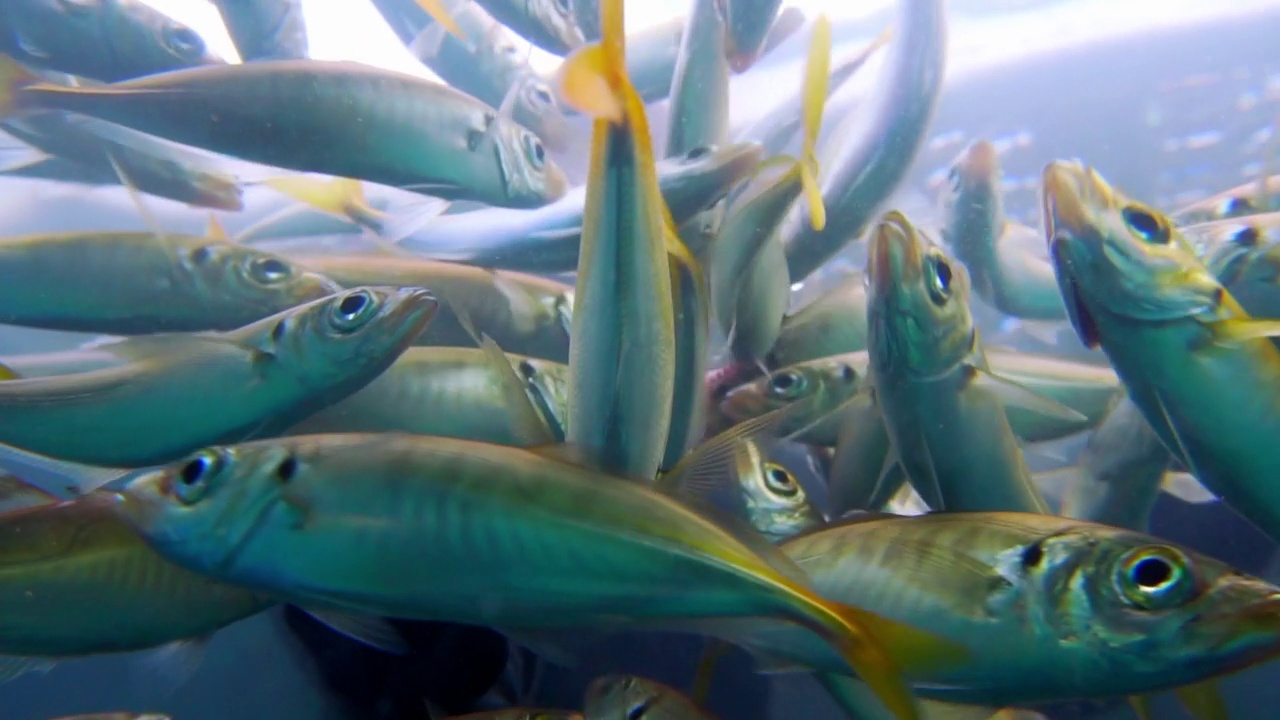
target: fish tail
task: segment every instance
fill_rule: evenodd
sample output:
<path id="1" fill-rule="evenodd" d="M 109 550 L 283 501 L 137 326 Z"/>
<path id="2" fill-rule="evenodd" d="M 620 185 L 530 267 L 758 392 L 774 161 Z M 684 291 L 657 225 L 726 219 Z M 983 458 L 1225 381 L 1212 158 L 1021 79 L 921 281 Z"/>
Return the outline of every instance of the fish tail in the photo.
<path id="1" fill-rule="evenodd" d="M 16 60 L 7 55 L 0 54 L 0 118 L 7 118 L 22 110 L 22 106 L 25 99 L 22 91 L 29 86 L 39 82 L 39 78 Z"/>

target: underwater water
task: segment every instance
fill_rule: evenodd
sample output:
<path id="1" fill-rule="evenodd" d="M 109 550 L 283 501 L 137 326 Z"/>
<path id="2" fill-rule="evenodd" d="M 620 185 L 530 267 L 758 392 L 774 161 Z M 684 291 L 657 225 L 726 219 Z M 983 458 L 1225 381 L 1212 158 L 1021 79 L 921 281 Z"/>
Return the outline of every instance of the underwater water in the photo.
<path id="1" fill-rule="evenodd" d="M 0 18 L 0 719 L 631 720 L 1270 718 L 1280 697 L 1273 660 L 1280 652 L 1280 452 L 1280 249 L 1280 2 L 993 1 L 547 0 L 5 0 Z"/>

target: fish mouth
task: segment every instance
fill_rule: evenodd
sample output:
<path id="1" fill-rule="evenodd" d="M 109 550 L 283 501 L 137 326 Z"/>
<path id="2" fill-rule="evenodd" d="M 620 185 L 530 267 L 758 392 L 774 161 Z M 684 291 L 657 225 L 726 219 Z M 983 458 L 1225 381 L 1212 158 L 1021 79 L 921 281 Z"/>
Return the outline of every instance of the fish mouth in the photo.
<path id="1" fill-rule="evenodd" d="M 1280 654 L 1280 593 L 1274 593 L 1243 607 L 1237 607 L 1221 614 L 1199 615 L 1189 621 L 1208 631 L 1211 648 L 1219 652 L 1242 653 L 1241 667 L 1272 659 Z"/>
<path id="2" fill-rule="evenodd" d="M 570 181 L 564 170 L 554 163 L 548 162 L 544 175 L 545 195 L 545 201 L 548 203 L 556 201 L 565 196 L 570 187 Z"/>
<path id="3" fill-rule="evenodd" d="M 1090 218 L 1086 200 L 1087 189 L 1085 182 L 1097 177 L 1078 163 L 1055 161 L 1044 168 L 1042 180 L 1042 213 L 1049 253 L 1070 323 L 1078 338 L 1087 347 L 1094 350 L 1100 346 L 1100 335 L 1097 323 L 1084 300 L 1084 296 L 1075 274 L 1075 259 L 1069 249 L 1071 244 L 1080 244 L 1079 238 L 1087 236 Z"/>
<path id="4" fill-rule="evenodd" d="M 994 145 L 986 140 L 978 140 L 971 145 L 966 152 L 960 169 L 966 178 L 978 178 L 993 177 L 999 171 L 998 154 Z"/>
<path id="5" fill-rule="evenodd" d="M 885 214 L 872 233 L 867 266 L 870 293 L 883 295 L 919 279 L 923 258 L 923 245 L 919 241 L 913 226 L 901 212 L 894 210 Z"/>
<path id="6" fill-rule="evenodd" d="M 439 303 L 435 295 L 430 291 L 423 288 L 412 287 L 396 288 L 386 313 L 407 328 L 408 332 L 404 342 L 406 346 L 411 343 L 426 330 L 438 311 Z"/>

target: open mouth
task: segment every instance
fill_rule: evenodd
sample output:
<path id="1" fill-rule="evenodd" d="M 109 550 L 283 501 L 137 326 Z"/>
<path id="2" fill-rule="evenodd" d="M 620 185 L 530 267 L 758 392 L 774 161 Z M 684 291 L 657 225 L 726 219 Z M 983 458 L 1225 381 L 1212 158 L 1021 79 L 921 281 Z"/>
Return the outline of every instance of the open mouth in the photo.
<path id="1" fill-rule="evenodd" d="M 1069 320 L 1079 339 L 1087 348 L 1096 349 L 1100 346 L 1100 338 L 1097 324 L 1085 303 L 1081 289 L 1073 277 L 1072 261 L 1065 253 L 1066 234 L 1060 234 L 1055 219 L 1057 215 L 1053 192 L 1046 189 L 1042 197 L 1043 206 L 1042 210 L 1049 252 L 1053 265 Z"/>

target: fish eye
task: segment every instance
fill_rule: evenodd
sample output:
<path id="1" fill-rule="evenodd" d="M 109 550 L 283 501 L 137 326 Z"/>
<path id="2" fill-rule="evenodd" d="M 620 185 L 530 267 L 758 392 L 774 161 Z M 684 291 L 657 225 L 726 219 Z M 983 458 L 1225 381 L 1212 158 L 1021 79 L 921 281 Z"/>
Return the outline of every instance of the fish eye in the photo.
<path id="1" fill-rule="evenodd" d="M 333 306 L 331 313 L 331 322 L 336 329 L 341 332 L 351 332 L 364 325 L 365 321 L 370 317 L 376 304 L 372 295 L 366 290 L 356 290 L 346 294 L 337 302 Z"/>
<path id="2" fill-rule="evenodd" d="M 784 370 L 773 374 L 769 382 L 769 391 L 773 396 L 787 399 L 794 398 L 803 392 L 806 384 L 804 376 L 794 370 Z"/>
<path id="3" fill-rule="evenodd" d="M 1231 216 L 1254 213 L 1255 209 L 1252 200 L 1246 197 L 1238 197 L 1232 197 L 1226 204 L 1224 213 Z"/>
<path id="4" fill-rule="evenodd" d="M 771 462 L 764 465 L 764 477 L 767 488 L 776 494 L 786 497 L 793 497 L 799 493 L 799 485 L 794 475 L 783 466 Z"/>
<path id="5" fill-rule="evenodd" d="M 628 708 L 625 716 L 626 720 L 642 720 L 652 705 L 653 698 L 649 697 L 645 697 L 637 700 L 631 704 Z"/>
<path id="6" fill-rule="evenodd" d="M 525 134 L 523 140 L 525 147 L 527 157 L 536 170 L 542 170 L 545 164 L 545 150 L 540 140 L 530 134 Z"/>
<path id="7" fill-rule="evenodd" d="M 571 11 L 569 4 L 569 0 L 553 0 L 553 5 L 558 12 L 563 15 L 568 15 Z"/>
<path id="8" fill-rule="evenodd" d="M 954 272 L 949 262 L 944 258 L 935 255 L 930 257 L 926 262 L 927 289 L 933 302 L 938 305 L 944 304 L 951 296 Z"/>
<path id="9" fill-rule="evenodd" d="M 953 165 L 949 170 L 947 177 L 947 180 L 950 187 L 954 192 L 959 192 L 961 188 L 961 177 L 958 166 Z"/>
<path id="10" fill-rule="evenodd" d="M 531 91 L 534 100 L 543 105 L 548 106 L 552 105 L 554 102 L 554 97 L 546 87 L 540 84 L 533 87 Z"/>
<path id="11" fill-rule="evenodd" d="M 278 464 L 275 470 L 275 476 L 280 483 L 286 484 L 292 480 L 296 475 L 299 468 L 299 463 L 296 457 L 289 455 Z"/>
<path id="12" fill-rule="evenodd" d="M 253 259 L 249 266 L 249 272 L 253 279 L 264 284 L 272 284 L 288 278 L 291 274 L 291 267 L 284 261 L 277 258 L 267 257 Z"/>
<path id="13" fill-rule="evenodd" d="M 273 328 L 271 334 L 271 340 L 275 343 L 282 341 L 287 331 L 287 320 L 282 318 Z"/>
<path id="14" fill-rule="evenodd" d="M 537 376 L 537 370 L 533 363 L 527 359 L 519 361 L 518 368 L 521 375 L 527 380 L 531 380 Z"/>
<path id="15" fill-rule="evenodd" d="M 711 148 L 707 146 L 699 146 L 694 148 L 693 148 L 686 153 L 686 160 L 696 160 L 707 156 L 711 154 Z"/>
<path id="16" fill-rule="evenodd" d="M 182 25 L 176 25 L 168 28 L 164 31 L 164 42 L 167 48 L 179 56 L 190 58 L 196 57 L 204 53 L 205 49 L 204 42 L 200 35 L 190 28 Z"/>
<path id="17" fill-rule="evenodd" d="M 840 364 L 840 379 L 846 383 L 853 383 L 857 378 L 856 372 L 850 365 L 844 364 Z"/>
<path id="18" fill-rule="evenodd" d="M 1233 234 L 1231 238 L 1232 242 L 1247 247 L 1256 247 L 1260 241 L 1260 234 L 1256 227 L 1250 226 L 1245 226 Z"/>
<path id="19" fill-rule="evenodd" d="M 210 261 L 213 256 L 213 249 L 209 246 L 205 245 L 194 249 L 191 254 L 191 259 L 194 264 L 198 265 L 202 265 Z"/>
<path id="20" fill-rule="evenodd" d="M 198 452 L 181 465 L 177 473 L 176 482 L 173 486 L 174 492 L 179 501 L 188 505 L 193 504 L 203 498 L 209 490 L 209 481 L 221 468 L 223 464 L 222 455 L 216 450 L 209 448 Z"/>
<path id="21" fill-rule="evenodd" d="M 1166 609 L 1182 603 L 1189 599 L 1197 588 L 1191 569 L 1191 561 L 1179 550 L 1166 546 L 1150 546 L 1132 551 L 1121 560 L 1116 581 L 1124 597 L 1133 604 L 1143 609 L 1152 610 Z"/>
<path id="22" fill-rule="evenodd" d="M 1140 207 L 1131 205 L 1122 210 L 1122 216 L 1127 225 L 1144 241 L 1153 244 L 1168 244 L 1170 240 L 1170 229 L 1151 212 Z"/>
<path id="23" fill-rule="evenodd" d="M 84 11 L 98 8 L 101 4 L 101 0 L 58 0 L 57 3 L 61 12 L 68 13 Z"/>

